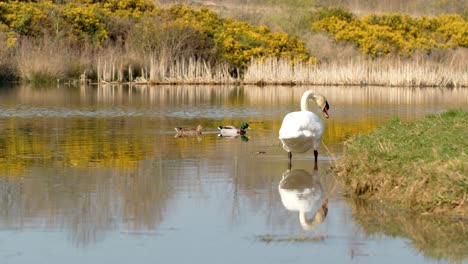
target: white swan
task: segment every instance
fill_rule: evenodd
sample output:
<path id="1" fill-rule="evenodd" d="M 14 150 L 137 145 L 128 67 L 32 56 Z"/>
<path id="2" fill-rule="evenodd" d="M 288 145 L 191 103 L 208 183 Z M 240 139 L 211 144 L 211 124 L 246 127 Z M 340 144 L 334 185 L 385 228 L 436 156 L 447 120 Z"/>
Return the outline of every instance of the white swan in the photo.
<path id="1" fill-rule="evenodd" d="M 309 100 L 314 100 L 319 107 L 323 112 L 326 118 L 329 117 L 328 113 L 329 105 L 325 97 L 308 90 L 301 96 L 301 111 L 292 112 L 287 114 L 284 118 L 279 133 L 279 138 L 283 145 L 284 150 L 288 151 L 289 167 L 291 166 L 292 153 L 304 153 L 313 147 L 314 151 L 315 162 L 314 169 L 317 169 L 318 150 L 325 127 L 319 117 L 311 111 L 311 107 L 309 104 Z"/>
<path id="2" fill-rule="evenodd" d="M 312 175 L 304 170 L 292 170 L 288 169 L 283 175 L 278 187 L 279 192 L 282 203 L 285 208 L 290 211 L 299 211 L 299 222 L 304 230 L 313 230 L 325 220 L 328 212 L 328 199 L 324 199 L 324 193 L 320 181 L 316 175 Z M 308 219 L 307 214 L 313 212 L 313 216 Z"/>

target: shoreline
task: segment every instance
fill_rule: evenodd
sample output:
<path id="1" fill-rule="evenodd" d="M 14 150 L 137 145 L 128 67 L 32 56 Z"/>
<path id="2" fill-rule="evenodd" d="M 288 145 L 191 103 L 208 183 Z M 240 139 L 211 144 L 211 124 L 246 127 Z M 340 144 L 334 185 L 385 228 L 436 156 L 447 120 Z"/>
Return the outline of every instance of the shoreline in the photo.
<path id="1" fill-rule="evenodd" d="M 390 206 L 424 214 L 431 213 L 445 213 L 450 212 L 464 216 L 468 213 L 468 199 L 467 195 L 468 183 L 465 175 L 467 169 L 468 159 L 464 151 L 468 142 L 459 140 L 466 134 L 468 126 L 468 112 L 463 110 L 450 110 L 440 114 L 429 115 L 409 123 L 404 123 L 396 118 L 369 134 L 355 136 L 345 142 L 345 151 L 342 159 L 337 161 L 336 173 L 350 196 L 383 202 L 386 206 Z"/>

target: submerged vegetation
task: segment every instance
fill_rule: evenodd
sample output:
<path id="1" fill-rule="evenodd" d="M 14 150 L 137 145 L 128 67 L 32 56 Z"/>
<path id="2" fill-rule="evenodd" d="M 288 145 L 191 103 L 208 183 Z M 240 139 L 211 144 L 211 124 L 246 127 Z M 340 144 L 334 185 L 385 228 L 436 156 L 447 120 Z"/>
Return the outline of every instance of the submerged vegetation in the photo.
<path id="1" fill-rule="evenodd" d="M 399 120 L 395 119 L 368 135 L 358 135 L 345 142 L 346 150 L 344 157 L 338 161 L 337 168 L 339 177 L 351 190 L 354 195 L 391 203 L 418 212 L 437 212 L 452 210 L 464 214 L 468 213 L 468 181 L 466 177 L 468 168 L 468 157 L 466 152 L 468 145 L 466 138 L 468 131 L 468 112 L 461 110 L 452 110 L 441 114 L 430 115 L 413 123 L 403 123 Z"/>
<path id="2" fill-rule="evenodd" d="M 297 18 L 288 21 L 297 21 L 294 25 L 284 25 L 284 17 L 276 26 L 272 25 L 274 19 L 285 11 L 276 12 L 269 23 L 248 23 L 246 18 L 237 20 L 219 15 L 226 12 L 218 6 L 158 5 L 146 0 L 102 1 L 79 0 L 59 1 L 44 0 L 40 1 L 7 0 L 0 3 L 0 71 L 0 80 L 22 80 L 36 83 L 49 82 L 80 81 L 154 83 L 226 83 L 233 82 L 256 83 L 328 84 L 355 84 L 468 87 L 468 67 L 466 62 L 468 41 L 468 23 L 465 16 L 458 14 L 441 14 L 435 17 L 412 17 L 408 15 L 393 13 L 367 15 L 361 18 L 342 8 L 321 8 L 302 2 L 291 5 L 286 13 L 297 14 Z M 325 74 L 331 70 L 338 69 L 342 74 Z M 286 5 L 281 0 L 270 5 Z M 401 78 L 395 82 L 395 76 Z"/>

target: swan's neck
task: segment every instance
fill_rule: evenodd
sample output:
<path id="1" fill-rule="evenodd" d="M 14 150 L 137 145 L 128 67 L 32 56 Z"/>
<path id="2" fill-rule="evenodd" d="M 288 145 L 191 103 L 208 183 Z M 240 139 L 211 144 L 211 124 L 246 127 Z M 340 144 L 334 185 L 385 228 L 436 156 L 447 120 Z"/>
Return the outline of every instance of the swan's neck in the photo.
<path id="1" fill-rule="evenodd" d="M 311 91 L 306 91 L 303 95 L 301 99 L 301 111 L 311 111 L 311 108 L 309 104 L 309 100 L 312 99 L 313 99 L 315 103 L 316 99 L 316 97 L 314 93 Z"/>
<path id="2" fill-rule="evenodd" d="M 301 225 L 304 230 L 312 230 L 314 229 L 323 222 L 325 217 L 321 211 L 322 209 L 320 208 L 311 219 L 307 219 L 307 213 L 305 212 L 299 212 L 299 220 Z"/>

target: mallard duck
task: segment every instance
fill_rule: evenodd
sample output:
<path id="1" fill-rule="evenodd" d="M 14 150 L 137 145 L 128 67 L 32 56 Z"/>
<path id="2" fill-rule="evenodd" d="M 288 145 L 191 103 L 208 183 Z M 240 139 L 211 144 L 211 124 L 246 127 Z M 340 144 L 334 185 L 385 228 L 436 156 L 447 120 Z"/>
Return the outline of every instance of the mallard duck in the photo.
<path id="1" fill-rule="evenodd" d="M 197 136 L 201 135 L 203 128 L 201 125 L 199 125 L 195 128 L 191 127 L 176 127 L 174 128 L 176 132 L 176 137 L 186 137 Z"/>
<path id="2" fill-rule="evenodd" d="M 249 126 L 249 124 L 244 122 L 244 123 L 241 124 L 240 128 L 233 126 L 230 125 L 224 126 L 223 125 L 218 127 L 219 131 L 220 129 L 220 134 L 217 136 L 224 137 L 236 137 L 240 135 L 245 135 L 246 131 L 245 131 Z"/>
<path id="3" fill-rule="evenodd" d="M 289 168 L 291 165 L 292 153 L 304 153 L 313 147 L 314 151 L 315 165 L 314 169 L 317 169 L 318 149 L 325 129 L 324 125 L 318 116 L 311 111 L 311 106 L 308 104 L 310 99 L 314 100 L 315 102 L 322 111 L 326 118 L 329 118 L 328 112 L 329 104 L 324 96 L 317 94 L 310 90 L 308 90 L 301 96 L 301 111 L 292 112 L 287 114 L 284 118 L 279 133 L 279 138 L 283 145 L 283 149 L 288 152 L 289 164 Z"/>

